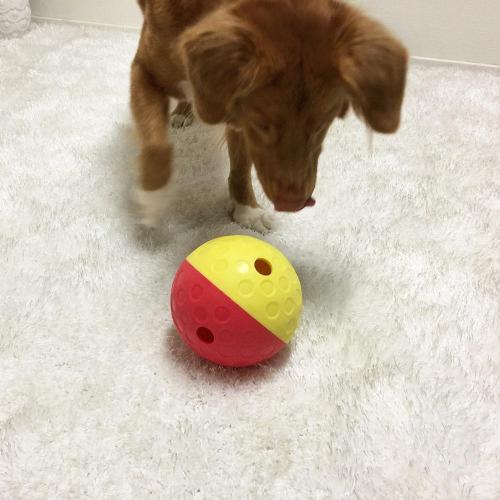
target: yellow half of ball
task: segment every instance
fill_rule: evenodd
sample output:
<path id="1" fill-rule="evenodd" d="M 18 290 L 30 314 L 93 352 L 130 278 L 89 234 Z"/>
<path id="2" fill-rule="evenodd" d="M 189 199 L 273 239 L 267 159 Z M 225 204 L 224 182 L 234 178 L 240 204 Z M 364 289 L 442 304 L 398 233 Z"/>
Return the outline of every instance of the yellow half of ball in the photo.
<path id="1" fill-rule="evenodd" d="M 286 343 L 290 341 L 298 324 L 302 308 L 302 295 L 300 281 L 294 269 L 286 257 L 271 245 L 258 239 L 246 236 L 227 236 L 212 240 L 201 246 L 187 257 L 187 261 L 215 285 L 219 289 L 271 332 Z"/>

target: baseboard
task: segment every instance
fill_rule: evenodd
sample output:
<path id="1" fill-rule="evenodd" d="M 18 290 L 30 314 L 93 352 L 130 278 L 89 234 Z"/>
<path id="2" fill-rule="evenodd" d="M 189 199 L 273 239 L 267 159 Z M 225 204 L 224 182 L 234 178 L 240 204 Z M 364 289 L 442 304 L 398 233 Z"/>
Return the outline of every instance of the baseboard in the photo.
<path id="1" fill-rule="evenodd" d="M 411 56 L 412 60 L 431 63 L 438 64 L 449 64 L 460 65 L 464 66 L 481 68 L 494 69 L 500 69 L 500 65 L 481 63 L 470 62 L 457 60 L 453 60 L 434 58 L 418 56 Z"/>
<path id="2" fill-rule="evenodd" d="M 49 23 L 58 23 L 80 25 L 86 25 L 96 27 L 102 27 L 114 29 L 123 29 L 131 31 L 139 32 L 140 28 L 136 26 L 111 24 L 83 21 L 78 21 L 58 18 L 38 16 L 33 16 L 32 18 L 34 22 Z M 488 69 L 500 69 L 500 65 L 487 64 L 483 63 L 477 63 L 465 61 L 434 58 L 418 56 L 411 56 L 411 59 L 415 61 L 424 62 L 435 64 L 449 64 Z"/>
<path id="3" fill-rule="evenodd" d="M 140 28 L 136 26 L 126 25 L 110 24 L 98 22 L 83 21 L 79 21 L 67 19 L 50 17 L 38 16 L 32 16 L 32 20 L 35 22 L 44 23 L 50 23 L 65 24 L 80 25 L 96 27 L 101 27 L 115 29 L 122 29 L 130 31 L 134 31 L 139 32 Z"/>

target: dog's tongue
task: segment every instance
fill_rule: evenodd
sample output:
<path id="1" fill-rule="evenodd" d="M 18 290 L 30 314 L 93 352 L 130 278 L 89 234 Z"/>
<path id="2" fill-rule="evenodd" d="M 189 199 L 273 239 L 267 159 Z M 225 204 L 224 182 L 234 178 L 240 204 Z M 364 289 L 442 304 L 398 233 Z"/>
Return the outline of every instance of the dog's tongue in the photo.
<path id="1" fill-rule="evenodd" d="M 305 207 L 311 207 L 315 206 L 316 202 L 316 200 L 314 198 L 310 197 L 306 202 Z"/>

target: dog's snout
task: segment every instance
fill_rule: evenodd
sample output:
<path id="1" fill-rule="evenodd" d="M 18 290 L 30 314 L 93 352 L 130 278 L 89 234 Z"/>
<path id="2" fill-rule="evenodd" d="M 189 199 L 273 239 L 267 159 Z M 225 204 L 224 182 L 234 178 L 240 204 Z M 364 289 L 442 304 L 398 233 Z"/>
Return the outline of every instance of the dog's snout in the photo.
<path id="1" fill-rule="evenodd" d="M 306 198 L 300 198 L 296 199 L 290 198 L 277 198 L 274 203 L 275 210 L 281 212 L 297 212 L 301 210 L 306 207 L 311 207 L 315 205 L 315 200 L 311 196 Z"/>
<path id="2" fill-rule="evenodd" d="M 304 183 L 299 185 L 293 184 L 284 185 L 284 183 L 274 183 L 275 188 L 271 196 L 276 211 L 283 212 L 297 212 L 306 207 L 311 207 L 315 205 L 315 201 L 311 194 L 311 188 Z"/>
<path id="3" fill-rule="evenodd" d="M 315 187 L 316 181 L 316 164 L 307 164 L 296 162 L 285 162 L 281 165 L 276 162 L 274 169 L 272 162 L 261 161 L 255 163 L 257 172 L 265 193 L 269 199 L 274 205 L 275 210 L 279 212 L 297 212 L 306 207 L 310 207 L 314 206 L 316 202 L 312 197 Z"/>

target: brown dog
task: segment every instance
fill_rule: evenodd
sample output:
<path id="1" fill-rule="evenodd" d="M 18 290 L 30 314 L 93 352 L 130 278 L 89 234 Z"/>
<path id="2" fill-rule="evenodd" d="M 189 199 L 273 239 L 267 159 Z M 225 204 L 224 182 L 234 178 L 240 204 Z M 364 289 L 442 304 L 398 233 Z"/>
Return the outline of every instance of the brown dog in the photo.
<path id="1" fill-rule="evenodd" d="M 229 189 L 234 205 L 233 218 L 240 223 L 263 231 L 269 227 L 269 219 L 256 202 L 250 176 L 252 163 L 267 196 L 278 211 L 297 211 L 314 203 L 312 196 L 316 181 L 317 164 L 326 132 L 334 119 L 345 115 L 350 104 L 373 130 L 392 134 L 398 127 L 407 71 L 407 53 L 403 46 L 379 24 L 345 3 L 331 0 L 139 0 L 145 19 L 139 47 L 132 66 L 132 108 L 141 143 L 140 178 L 137 200 L 142 211 L 142 223 L 155 226 L 168 199 L 165 191 L 171 175 L 172 149 L 168 138 L 169 100 L 174 98 L 180 101 L 174 113 L 178 124 L 189 118 L 191 98 L 200 118 L 210 124 L 225 123 L 230 162 Z"/>

